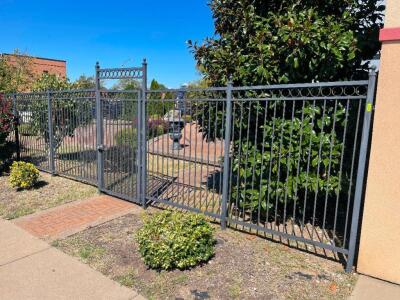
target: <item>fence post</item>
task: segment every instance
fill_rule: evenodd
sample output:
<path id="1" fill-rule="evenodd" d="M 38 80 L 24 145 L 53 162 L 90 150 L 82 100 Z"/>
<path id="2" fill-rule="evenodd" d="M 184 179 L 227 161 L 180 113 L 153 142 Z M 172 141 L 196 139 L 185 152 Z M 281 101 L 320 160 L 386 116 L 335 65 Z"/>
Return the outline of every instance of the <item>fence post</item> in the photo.
<path id="1" fill-rule="evenodd" d="M 375 68 L 372 68 L 369 73 L 369 78 L 365 112 L 364 113 L 362 133 L 359 157 L 355 190 L 353 209 L 350 233 L 349 248 L 348 258 L 346 266 L 346 272 L 351 272 L 353 267 L 358 235 L 359 220 L 362 197 L 364 187 L 366 162 L 368 150 L 372 115 L 376 84 L 376 73 Z"/>
<path id="2" fill-rule="evenodd" d="M 19 117 L 17 107 L 17 103 L 16 94 L 13 94 L 13 105 L 14 123 L 14 131 L 16 147 L 16 156 L 18 162 L 20 159 L 20 150 L 19 131 Z"/>
<path id="3" fill-rule="evenodd" d="M 225 230 L 227 223 L 227 208 L 229 189 L 229 179 L 230 161 L 229 163 L 230 155 L 230 142 L 231 138 L 232 116 L 232 82 L 230 79 L 227 86 L 226 105 L 226 119 L 225 126 L 224 147 L 224 151 L 223 174 L 222 194 L 221 213 L 221 228 Z"/>
<path id="4" fill-rule="evenodd" d="M 50 91 L 47 91 L 48 120 L 48 124 L 49 144 L 49 166 L 51 174 L 54 175 L 55 173 L 55 164 L 54 157 L 55 159 L 54 146 L 53 123 L 52 120 L 53 119 L 52 112 L 52 102 L 51 95 Z"/>
<path id="5" fill-rule="evenodd" d="M 104 157 L 103 153 L 104 149 L 103 142 L 103 118 L 102 105 L 100 97 L 100 82 L 99 73 L 100 69 L 99 62 L 96 62 L 95 71 L 95 87 L 96 109 L 96 135 L 97 157 L 97 179 L 98 191 L 101 192 L 104 187 Z"/>
<path id="6" fill-rule="evenodd" d="M 146 59 L 143 59 L 142 66 L 142 72 L 143 70 L 142 79 L 142 94 L 140 106 L 141 106 L 141 116 L 140 114 L 141 121 L 141 125 L 140 129 L 141 135 L 141 141 L 140 145 L 141 151 L 141 192 L 141 198 L 140 200 L 142 204 L 143 208 L 146 208 L 146 203 L 147 181 L 147 172 L 146 159 L 147 151 L 146 122 L 146 103 L 147 81 L 147 63 Z"/>

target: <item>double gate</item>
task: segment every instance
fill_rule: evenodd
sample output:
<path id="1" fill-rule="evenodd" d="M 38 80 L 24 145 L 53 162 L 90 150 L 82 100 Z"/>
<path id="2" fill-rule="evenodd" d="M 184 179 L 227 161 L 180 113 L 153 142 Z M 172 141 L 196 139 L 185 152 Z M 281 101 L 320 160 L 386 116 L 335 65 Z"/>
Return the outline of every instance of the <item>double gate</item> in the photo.
<path id="1" fill-rule="evenodd" d="M 15 136 L 20 144 L 20 156 L 35 163 L 42 170 L 84 181 L 97 186 L 100 191 L 146 206 L 150 204 L 165 207 L 173 207 L 204 214 L 226 226 L 263 234 L 273 239 L 284 240 L 290 245 L 331 257 L 347 256 L 347 271 L 352 269 L 356 244 L 375 88 L 376 75 L 372 71 L 367 81 L 355 81 L 242 87 L 192 88 L 147 90 L 147 66 L 145 60 L 140 68 L 102 69 L 96 64 L 96 88 L 92 90 L 66 91 L 10 95 L 14 102 L 15 113 L 19 115 L 20 124 L 16 129 Z M 100 87 L 101 81 L 108 79 L 131 79 L 138 83 L 137 89 L 123 91 L 107 90 Z"/>

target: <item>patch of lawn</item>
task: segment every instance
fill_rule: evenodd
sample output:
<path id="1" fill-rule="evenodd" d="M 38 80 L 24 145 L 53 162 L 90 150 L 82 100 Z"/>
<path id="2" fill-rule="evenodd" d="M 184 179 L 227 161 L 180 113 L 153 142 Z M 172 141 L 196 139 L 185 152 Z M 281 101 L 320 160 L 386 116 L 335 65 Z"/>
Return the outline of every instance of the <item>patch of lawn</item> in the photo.
<path id="1" fill-rule="evenodd" d="M 11 187 L 8 181 L 8 176 L 4 175 L 0 177 L 0 217 L 7 219 L 13 219 L 40 211 L 73 201 L 87 198 L 96 195 L 97 191 L 95 187 L 65 178 L 54 176 L 41 172 L 40 175 L 40 182 L 31 189 L 23 190 L 19 190 Z"/>
<path id="2" fill-rule="evenodd" d="M 131 288 L 134 287 L 135 282 L 136 278 L 136 274 L 133 270 L 123 275 L 120 275 L 115 277 L 114 280 L 120 283 L 120 284 Z"/>
<path id="3" fill-rule="evenodd" d="M 78 254 L 81 259 L 85 261 L 100 259 L 105 253 L 105 249 L 102 248 L 97 246 L 89 245 L 85 245 L 80 248 L 79 249 Z"/>

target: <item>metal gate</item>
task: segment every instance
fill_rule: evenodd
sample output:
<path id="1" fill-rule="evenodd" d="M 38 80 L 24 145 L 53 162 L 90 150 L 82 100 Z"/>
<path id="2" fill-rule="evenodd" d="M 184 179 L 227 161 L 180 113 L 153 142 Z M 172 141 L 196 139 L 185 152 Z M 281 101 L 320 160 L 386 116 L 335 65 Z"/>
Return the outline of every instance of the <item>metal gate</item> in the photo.
<path id="1" fill-rule="evenodd" d="M 299 248 L 335 258 L 340 254 L 347 257 L 347 271 L 351 270 L 354 260 L 375 91 L 376 75 L 372 70 L 368 80 L 318 83 L 235 87 L 230 82 L 226 87 L 147 90 L 147 65 L 144 60 L 142 67 L 102 69 L 96 64 L 96 89 L 89 90 L 36 93 L 10 95 L 20 122 L 15 134 L 19 141 L 21 158 L 35 163 L 40 169 L 97 185 L 100 191 L 146 206 L 150 204 L 165 207 L 172 207 L 204 214 L 221 223 L 222 229 L 228 226 L 247 231 L 256 232 Z M 133 79 L 141 82 L 137 89 L 121 91 L 101 89 L 100 82 L 109 79 Z"/>
<path id="2" fill-rule="evenodd" d="M 100 87 L 101 80 L 114 79 L 128 79 L 141 80 L 141 85 L 144 90 L 146 86 L 146 71 L 147 65 L 145 60 L 140 68 L 123 68 L 101 69 L 97 62 L 96 67 L 96 110 L 97 130 L 96 134 L 97 148 L 97 165 L 98 173 L 97 184 L 100 191 L 137 203 L 144 203 L 142 191 L 143 182 L 142 181 L 142 162 L 144 150 L 143 148 L 142 135 L 144 93 L 141 89 L 127 91 L 103 90 Z"/>

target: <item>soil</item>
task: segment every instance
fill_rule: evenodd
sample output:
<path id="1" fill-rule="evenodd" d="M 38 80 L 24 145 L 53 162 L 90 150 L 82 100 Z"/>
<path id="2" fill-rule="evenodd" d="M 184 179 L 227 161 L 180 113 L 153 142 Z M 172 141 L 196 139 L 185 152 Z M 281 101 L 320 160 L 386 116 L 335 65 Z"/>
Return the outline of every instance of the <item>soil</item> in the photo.
<path id="1" fill-rule="evenodd" d="M 131 214 L 87 230 L 65 239 L 54 242 L 54 246 L 71 255 L 77 256 L 90 266 L 124 285 L 133 288 L 150 299 L 343 299 L 349 296 L 358 275 L 345 273 L 343 265 L 337 262 L 250 234 L 237 231 L 232 229 L 220 230 L 219 226 L 215 225 L 217 242 L 215 255 L 209 262 L 189 270 L 159 271 L 148 269 L 140 257 L 135 240 L 135 233 L 142 224 L 140 214 Z M 150 214 L 156 212 L 157 208 L 148 208 L 145 213 Z"/>

